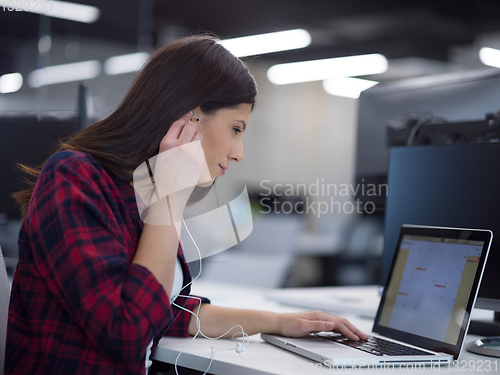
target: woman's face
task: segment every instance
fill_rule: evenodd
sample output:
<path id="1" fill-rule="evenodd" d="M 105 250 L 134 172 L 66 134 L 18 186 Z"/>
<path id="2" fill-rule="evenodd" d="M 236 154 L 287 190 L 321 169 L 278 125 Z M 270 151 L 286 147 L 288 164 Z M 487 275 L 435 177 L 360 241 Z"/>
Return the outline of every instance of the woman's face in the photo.
<path id="1" fill-rule="evenodd" d="M 199 107 L 194 110 L 194 117 L 200 120 L 196 131 L 203 135 L 202 145 L 212 181 L 217 177 L 222 176 L 227 169 L 232 161 L 240 162 L 243 158 L 243 147 L 241 137 L 247 126 L 250 113 L 252 108 L 250 104 L 241 104 L 237 107 L 220 109 L 215 114 L 209 115 L 203 114 Z"/>

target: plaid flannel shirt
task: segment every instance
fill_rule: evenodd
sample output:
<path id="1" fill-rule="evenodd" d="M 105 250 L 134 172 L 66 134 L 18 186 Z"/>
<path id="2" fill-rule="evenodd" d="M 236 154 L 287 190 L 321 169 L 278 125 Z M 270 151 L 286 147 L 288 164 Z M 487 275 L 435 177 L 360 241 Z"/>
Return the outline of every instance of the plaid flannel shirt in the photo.
<path id="1" fill-rule="evenodd" d="M 45 165 L 37 181 L 19 236 L 19 262 L 15 272 L 10 300 L 6 350 L 5 374 L 106 374 L 144 374 L 146 349 L 153 338 L 152 356 L 162 335 L 187 337 L 191 314 L 169 304 L 169 298 L 162 286 L 149 270 L 140 265 L 132 263 L 144 225 L 139 217 L 134 188 L 106 170 L 89 155 L 74 151 L 61 151 L 52 156 Z M 192 280 L 180 243 L 178 252 L 184 276 L 184 286 Z M 176 302 L 192 312 L 198 304 L 197 300 L 178 297 Z M 186 288 L 182 294 L 190 294 L 190 288 Z"/>

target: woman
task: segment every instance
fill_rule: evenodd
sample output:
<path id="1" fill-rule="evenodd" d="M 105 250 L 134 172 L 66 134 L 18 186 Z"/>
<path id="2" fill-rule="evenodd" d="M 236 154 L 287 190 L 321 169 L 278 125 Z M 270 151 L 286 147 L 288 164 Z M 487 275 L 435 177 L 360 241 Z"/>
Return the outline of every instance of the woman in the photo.
<path id="1" fill-rule="evenodd" d="M 134 171 L 146 160 L 200 141 L 203 148 L 207 168 L 203 169 L 196 156 L 190 157 L 199 176 L 208 168 L 210 183 L 220 176 L 232 161 L 239 162 L 243 157 L 241 137 L 247 126 L 249 115 L 255 103 L 256 89 L 255 81 L 244 64 L 209 36 L 194 36 L 178 40 L 158 50 L 137 77 L 120 105 L 109 117 L 89 127 L 61 145 L 59 151 L 48 159 L 41 170 L 25 169 L 38 179 L 31 189 L 17 193 L 16 197 L 23 207 L 24 218 L 19 238 L 19 261 L 14 278 L 10 304 L 6 354 L 6 374 L 145 374 L 149 356 L 162 336 L 187 336 L 197 334 L 196 319 L 189 313 L 171 305 L 169 296 L 176 295 L 182 285 L 189 283 L 191 278 L 175 225 L 161 225 L 167 211 L 170 219 L 180 218 L 193 189 L 185 189 L 150 205 L 143 223 L 136 200 L 136 194 L 132 185 Z M 190 311 L 198 310 L 203 334 L 216 337 L 239 323 L 249 335 L 265 332 L 297 337 L 313 332 L 333 329 L 356 341 L 367 337 L 344 319 L 318 311 L 286 314 L 216 307 L 203 298 L 200 307 L 198 300 L 179 297 L 174 302 Z M 181 292 L 189 294 L 189 287 Z"/>

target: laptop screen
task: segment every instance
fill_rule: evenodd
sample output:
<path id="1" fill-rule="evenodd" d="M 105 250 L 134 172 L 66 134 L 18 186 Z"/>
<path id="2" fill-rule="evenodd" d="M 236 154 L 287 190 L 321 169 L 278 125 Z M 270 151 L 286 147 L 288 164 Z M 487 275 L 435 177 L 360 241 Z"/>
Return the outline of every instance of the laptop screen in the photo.
<path id="1" fill-rule="evenodd" d="M 376 325 L 456 347 L 467 326 L 471 305 L 476 295 L 479 280 L 482 263 L 481 258 L 486 257 L 489 239 L 485 237 L 470 236 L 471 231 L 462 231 L 462 234 L 452 230 L 446 235 L 447 230 L 429 230 L 423 234 L 413 229 L 403 227 L 391 272 L 377 316 Z"/>
<path id="2" fill-rule="evenodd" d="M 402 240 L 380 321 L 381 325 L 452 344 L 456 343 L 479 261 L 484 242 L 441 238 L 405 235 Z"/>

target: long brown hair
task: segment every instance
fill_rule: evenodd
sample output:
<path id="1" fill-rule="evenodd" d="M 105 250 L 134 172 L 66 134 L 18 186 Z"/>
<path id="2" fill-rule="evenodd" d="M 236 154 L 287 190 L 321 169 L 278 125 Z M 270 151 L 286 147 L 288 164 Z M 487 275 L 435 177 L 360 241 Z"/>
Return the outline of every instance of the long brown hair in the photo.
<path id="1" fill-rule="evenodd" d="M 89 154 L 100 164 L 123 181 L 132 182 L 134 170 L 142 163 L 158 153 L 160 142 L 167 132 L 173 122 L 197 106 L 206 114 L 211 114 L 222 108 L 234 107 L 246 102 L 254 107 L 257 90 L 255 81 L 245 64 L 219 44 L 216 37 L 209 35 L 196 35 L 177 40 L 158 49 L 150 58 L 148 62 L 137 76 L 120 104 L 113 113 L 106 118 L 90 126 L 66 141 L 62 142 L 56 152 L 64 150 L 75 150 Z M 12 194 L 21 206 L 24 217 L 38 176 L 43 165 L 37 168 L 24 165 L 21 169 L 35 179 L 28 189 Z"/>

